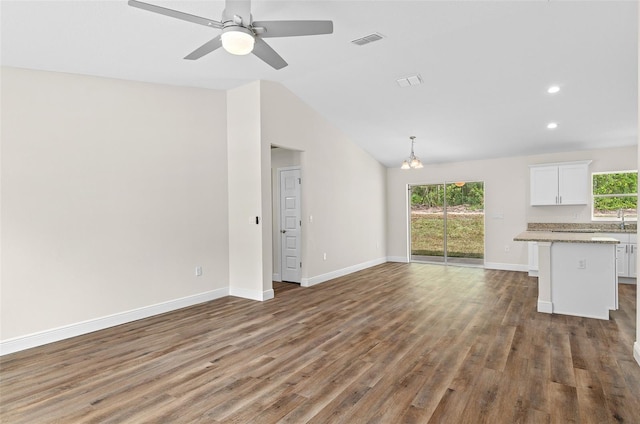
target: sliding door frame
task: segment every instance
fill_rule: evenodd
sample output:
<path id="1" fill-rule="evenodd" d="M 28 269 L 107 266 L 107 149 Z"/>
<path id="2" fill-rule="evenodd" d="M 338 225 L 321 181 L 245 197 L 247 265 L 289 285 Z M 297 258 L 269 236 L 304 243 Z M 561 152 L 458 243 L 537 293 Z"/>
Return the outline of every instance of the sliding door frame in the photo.
<path id="1" fill-rule="evenodd" d="M 484 181 L 461 181 L 451 182 L 446 181 L 435 183 L 411 184 L 407 185 L 408 194 L 407 198 L 408 212 L 407 216 L 408 222 L 408 258 L 409 262 L 433 263 L 440 264 L 449 265 L 448 243 L 449 239 L 448 228 L 448 217 L 449 207 L 447 197 L 447 185 L 454 184 L 458 182 L 471 183 L 482 183 L 483 195 L 482 193 L 483 216 L 483 246 L 482 253 L 483 251 L 482 263 L 467 263 L 455 261 L 450 263 L 460 266 L 484 267 L 485 236 L 484 235 L 484 205 L 485 201 L 484 190 Z M 442 213 L 443 225 L 443 261 L 415 260 L 413 253 L 413 244 L 412 203 L 413 188 L 422 186 L 443 186 L 443 209 Z M 462 258 L 472 261 L 475 258 Z"/>

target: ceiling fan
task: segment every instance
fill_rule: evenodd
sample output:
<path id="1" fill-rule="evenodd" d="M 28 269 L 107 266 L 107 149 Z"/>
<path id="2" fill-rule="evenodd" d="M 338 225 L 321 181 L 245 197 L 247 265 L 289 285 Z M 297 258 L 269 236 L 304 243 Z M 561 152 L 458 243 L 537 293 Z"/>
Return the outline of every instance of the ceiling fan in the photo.
<path id="1" fill-rule="evenodd" d="M 194 23 L 222 30 L 221 34 L 201 46 L 186 56 L 185 59 L 195 60 L 221 47 L 230 53 L 238 55 L 253 54 L 277 70 L 287 66 L 287 62 L 262 39 L 268 38 L 328 34 L 333 33 L 333 22 L 325 20 L 291 20 L 269 21 L 252 21 L 250 0 L 226 0 L 220 21 L 210 19 L 134 0 L 129 0 L 128 4 L 134 7 Z"/>

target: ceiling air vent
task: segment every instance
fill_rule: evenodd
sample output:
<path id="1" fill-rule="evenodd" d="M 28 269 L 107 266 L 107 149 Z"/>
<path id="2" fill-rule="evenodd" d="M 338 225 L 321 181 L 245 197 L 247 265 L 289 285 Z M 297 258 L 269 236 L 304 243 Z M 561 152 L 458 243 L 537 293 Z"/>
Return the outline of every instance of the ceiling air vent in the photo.
<path id="1" fill-rule="evenodd" d="M 359 46 L 365 45 L 373 42 L 378 41 L 384 38 L 381 34 L 377 33 L 374 33 L 351 41 L 351 44 L 352 43 Z"/>
<path id="2" fill-rule="evenodd" d="M 416 75 L 409 76 L 404 78 L 401 78 L 396 81 L 399 86 L 401 87 L 405 87 L 419 85 L 422 83 L 422 79 L 420 75 L 416 73 Z"/>

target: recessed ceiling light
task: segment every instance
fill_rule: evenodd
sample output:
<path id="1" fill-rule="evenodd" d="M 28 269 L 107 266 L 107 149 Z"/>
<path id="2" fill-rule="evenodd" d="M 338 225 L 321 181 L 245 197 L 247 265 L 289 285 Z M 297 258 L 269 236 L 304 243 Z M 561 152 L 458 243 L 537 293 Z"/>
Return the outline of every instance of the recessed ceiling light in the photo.
<path id="1" fill-rule="evenodd" d="M 560 91 L 560 87 L 556 85 L 553 85 L 549 87 L 547 91 L 550 94 L 554 94 L 559 92 Z"/>
<path id="2" fill-rule="evenodd" d="M 558 124 L 555 122 L 551 122 L 547 124 L 547 129 L 553 130 L 554 129 L 558 128 Z"/>

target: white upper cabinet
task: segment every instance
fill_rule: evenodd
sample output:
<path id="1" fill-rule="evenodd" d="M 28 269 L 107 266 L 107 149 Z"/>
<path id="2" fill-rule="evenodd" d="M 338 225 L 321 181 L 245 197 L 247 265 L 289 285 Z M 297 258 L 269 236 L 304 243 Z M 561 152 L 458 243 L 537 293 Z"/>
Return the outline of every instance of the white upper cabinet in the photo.
<path id="1" fill-rule="evenodd" d="M 588 167 L 591 161 L 584 161 L 580 162 L 574 162 L 534 165 L 530 165 L 530 203 L 532 206 L 555 205 L 580 205 L 589 203 L 590 191 Z"/>
<path id="2" fill-rule="evenodd" d="M 558 204 L 558 166 L 532 166 L 530 169 L 530 195 L 531 205 L 554 205 Z"/>

